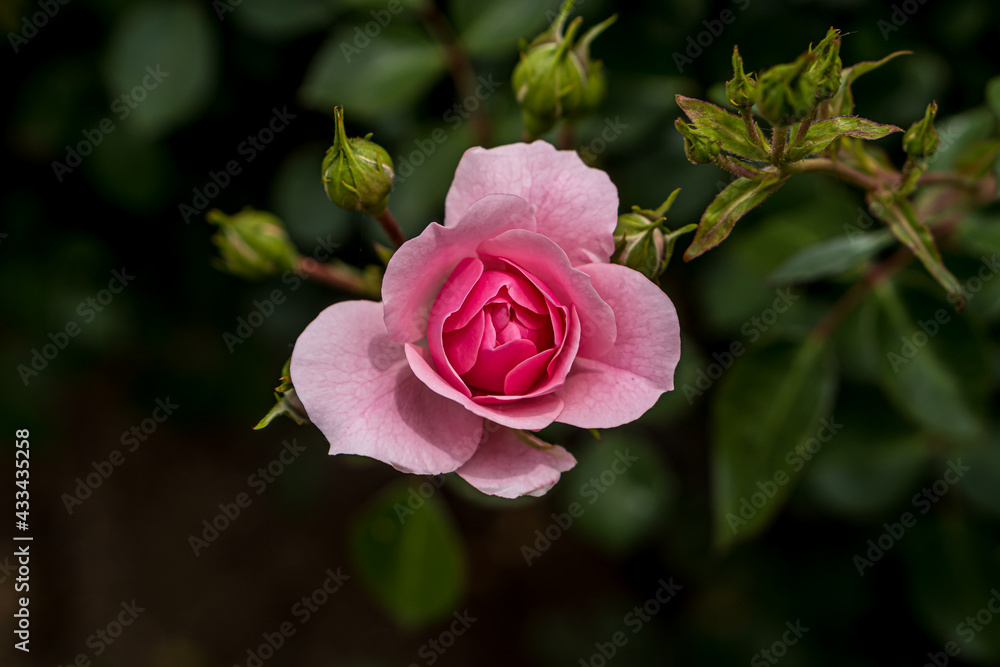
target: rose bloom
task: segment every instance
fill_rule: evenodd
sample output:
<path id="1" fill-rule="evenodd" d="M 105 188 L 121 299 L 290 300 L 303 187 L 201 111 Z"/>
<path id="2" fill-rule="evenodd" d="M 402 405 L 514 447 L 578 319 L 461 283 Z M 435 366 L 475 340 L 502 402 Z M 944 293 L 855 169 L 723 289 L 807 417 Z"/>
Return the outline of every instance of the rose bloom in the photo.
<path id="1" fill-rule="evenodd" d="M 309 416 L 331 443 L 330 454 L 358 454 L 381 460 L 404 472 L 424 474 L 456 473 L 482 492 L 509 498 L 544 494 L 576 460 L 564 448 L 544 443 L 530 434 L 556 421 L 584 428 L 611 428 L 640 418 L 672 384 L 680 352 L 679 326 L 672 302 L 658 287 L 635 270 L 609 263 L 618 213 L 618 191 L 604 172 L 585 165 L 576 153 L 538 142 L 467 151 L 459 164 L 446 201 L 444 226 L 434 223 L 398 249 L 387 266 L 382 287 L 383 302 L 347 301 L 329 306 L 300 335 L 291 358 L 291 380 Z"/>

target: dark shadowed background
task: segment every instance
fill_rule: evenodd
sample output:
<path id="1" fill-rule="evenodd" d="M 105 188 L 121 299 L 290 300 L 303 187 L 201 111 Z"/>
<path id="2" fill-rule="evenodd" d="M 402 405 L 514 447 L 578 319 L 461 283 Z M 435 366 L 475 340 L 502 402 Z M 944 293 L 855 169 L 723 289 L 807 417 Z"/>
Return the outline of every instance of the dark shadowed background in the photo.
<path id="1" fill-rule="evenodd" d="M 676 257 L 662 283 L 680 313 L 684 350 L 676 388 L 639 422 L 595 438 L 582 430 L 554 427 L 543 434 L 573 451 L 580 463 L 544 498 L 503 501 L 482 496 L 458 480 L 409 477 L 375 461 L 329 456 L 319 430 L 282 420 L 256 432 L 297 334 L 327 305 L 347 296 L 298 280 L 243 281 L 213 269 L 207 209 L 263 208 L 281 216 L 304 255 L 322 249 L 355 266 L 375 262 L 371 240 L 386 241 L 372 220 L 334 208 L 320 186 L 320 161 L 333 136 L 332 107 L 343 104 L 351 134 L 371 133 L 393 156 L 399 177 L 389 204 L 409 236 L 443 217 L 444 197 L 461 154 L 475 142 L 464 111 L 483 104 L 493 120 L 495 145 L 520 140 L 522 125 L 509 83 L 519 40 L 543 30 L 557 2 L 441 2 L 483 82 L 481 99 L 458 100 L 441 51 L 418 18 L 418 1 L 338 0 L 48 0 L 4 2 L 4 172 L 0 204 L 0 343 L 3 516 L 13 524 L 15 431 L 30 430 L 30 528 L 31 542 L 31 654 L 13 649 L 12 616 L 17 608 L 15 542 L 0 539 L 0 663 L 7 665 L 487 665 L 670 664 L 897 665 L 999 664 L 1000 586 L 999 281 L 987 285 L 935 346 L 946 346 L 956 396 L 978 383 L 982 399 L 970 413 L 984 435 L 972 444 L 925 428 L 877 388 L 878 354 L 860 342 L 865 310 L 837 335 L 840 374 L 833 432 L 794 476 L 792 497 L 767 532 L 723 550 L 714 547 L 710 463 L 715 379 L 728 373 L 727 349 L 813 326 L 847 283 L 793 288 L 794 306 L 774 320 L 766 312 L 783 290 L 766 279 L 795 250 L 858 224 L 862 198 L 848 187 L 819 176 L 801 177 L 745 219 L 725 246 L 687 265 Z M 620 19 L 593 45 L 610 78 L 605 107 L 577 127 L 576 145 L 617 184 L 623 207 L 654 207 L 681 186 L 668 225 L 693 223 L 727 177 L 716 168 L 689 165 L 674 127 L 677 93 L 718 100 L 736 42 L 750 71 L 793 59 L 832 25 L 844 30 L 844 64 L 913 50 L 857 82 L 857 113 L 907 128 L 933 99 L 953 136 L 991 132 L 997 121 L 984 106 L 986 83 L 1000 73 L 1000 8 L 990 0 L 652 2 L 584 0 L 576 6 L 588 27 L 617 11 Z M 950 265 L 963 281 L 1000 245 L 996 231 L 943 247 Z M 932 305 L 915 312 L 923 320 L 946 302 L 931 285 Z M 971 469 L 957 478 L 944 474 L 958 458 Z M 899 160 L 899 134 L 880 143 Z M 999 218 L 995 206 L 980 219 L 980 230 Z M 909 268 L 910 282 L 924 286 L 920 268 Z"/>

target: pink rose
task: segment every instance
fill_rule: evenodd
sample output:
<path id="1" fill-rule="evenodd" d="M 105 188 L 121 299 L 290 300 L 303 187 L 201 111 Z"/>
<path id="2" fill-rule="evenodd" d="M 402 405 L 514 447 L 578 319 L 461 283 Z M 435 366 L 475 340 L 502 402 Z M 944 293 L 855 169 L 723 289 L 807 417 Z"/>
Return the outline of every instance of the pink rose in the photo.
<path id="1" fill-rule="evenodd" d="M 291 379 L 309 416 L 331 442 L 331 454 L 352 453 L 379 459 L 402 471 L 423 474 L 455 472 L 485 493 L 506 497 L 544 494 L 576 460 L 562 447 L 544 444 L 527 434 L 557 421 L 584 428 L 611 428 L 637 419 L 673 386 L 673 373 L 681 352 L 676 311 L 666 294 L 636 271 L 609 263 L 618 211 L 617 190 L 603 171 L 587 167 L 573 151 L 558 151 L 546 142 L 467 150 L 459 164 L 446 201 L 445 226 L 433 223 L 397 251 L 387 266 L 382 291 L 384 302 L 348 301 L 329 306 L 299 337 L 291 359 Z"/>

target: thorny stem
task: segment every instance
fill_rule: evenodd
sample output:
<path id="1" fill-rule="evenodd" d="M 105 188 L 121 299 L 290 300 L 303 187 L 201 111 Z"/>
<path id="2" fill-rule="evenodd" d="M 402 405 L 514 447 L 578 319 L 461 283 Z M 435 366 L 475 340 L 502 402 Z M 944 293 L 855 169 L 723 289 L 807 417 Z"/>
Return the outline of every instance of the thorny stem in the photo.
<path id="1" fill-rule="evenodd" d="M 720 167 L 736 176 L 751 179 L 761 176 L 761 172 L 750 168 L 742 163 L 727 156 L 719 154 L 714 159 L 715 164 Z"/>
<path id="2" fill-rule="evenodd" d="M 808 131 L 816 115 L 816 108 L 813 109 L 809 116 L 801 122 L 795 137 L 793 141 L 793 145 L 800 145 L 805 138 Z"/>
<path id="3" fill-rule="evenodd" d="M 763 147 L 756 123 L 753 117 L 752 110 L 748 107 L 743 107 L 740 114 L 745 126 L 746 130 L 751 141 L 759 146 Z"/>
<path id="4" fill-rule="evenodd" d="M 437 5 L 435 0 L 428 0 L 421 5 L 419 16 L 432 36 L 441 44 L 445 51 L 446 63 L 461 103 L 475 97 L 477 86 L 476 75 L 467 53 L 461 44 L 450 22 Z M 485 110 L 485 104 L 479 104 L 471 116 L 472 128 L 477 144 L 481 146 L 491 146 L 492 134 L 492 124 Z"/>
<path id="5" fill-rule="evenodd" d="M 772 127 L 772 138 L 771 163 L 775 165 L 780 165 L 783 158 L 787 140 L 788 130 L 787 126 L 780 126 L 776 125 Z"/>

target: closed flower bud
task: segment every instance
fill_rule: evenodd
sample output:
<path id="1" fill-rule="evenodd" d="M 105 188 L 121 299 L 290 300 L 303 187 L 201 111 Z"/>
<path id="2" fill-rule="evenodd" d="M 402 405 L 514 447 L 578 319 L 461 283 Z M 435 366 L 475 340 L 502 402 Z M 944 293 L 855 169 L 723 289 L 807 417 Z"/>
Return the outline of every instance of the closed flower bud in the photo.
<path id="1" fill-rule="evenodd" d="M 810 67 L 817 57 L 811 52 L 806 52 L 794 62 L 775 66 L 761 73 L 756 90 L 756 102 L 759 113 L 773 126 L 786 126 L 802 120 L 811 114 L 817 100 L 817 84 Z"/>
<path id="2" fill-rule="evenodd" d="M 937 110 L 936 102 L 932 102 L 927 108 L 923 119 L 912 124 L 903 137 L 903 149 L 910 157 L 918 159 L 925 159 L 934 155 L 938 149 L 940 142 L 939 136 L 933 124 Z"/>
<path id="3" fill-rule="evenodd" d="M 714 158 L 721 154 L 721 144 L 702 130 L 689 125 L 678 118 L 675 123 L 676 128 L 684 138 L 685 155 L 692 164 L 708 164 L 714 162 Z"/>
<path id="4" fill-rule="evenodd" d="M 841 37 L 838 29 L 830 28 L 826 36 L 815 48 L 810 50 L 816 57 L 809 69 L 809 76 L 815 80 L 816 86 L 816 101 L 821 102 L 831 98 L 840 89 L 842 70 L 842 62 L 840 56 Z"/>
<path id="5" fill-rule="evenodd" d="M 294 267 L 298 254 L 281 221 L 272 214 L 247 207 L 236 215 L 228 216 L 218 210 L 210 210 L 205 217 L 211 223 L 220 227 L 211 239 L 219 248 L 220 256 L 213 261 L 213 265 L 220 270 L 248 279 L 259 279 L 280 274 Z"/>
<path id="6" fill-rule="evenodd" d="M 641 273 L 650 279 L 656 281 L 668 265 L 677 237 L 696 228 L 695 224 L 672 233 L 663 226 L 665 219 L 664 215 L 669 209 L 680 192 L 677 188 L 657 210 L 644 210 L 634 205 L 632 212 L 620 215 L 614 235 L 616 246 L 611 260 Z"/>
<path id="7" fill-rule="evenodd" d="M 615 20 L 615 16 L 592 28 L 574 46 L 573 42 L 582 23 L 582 18 L 575 19 L 563 35 L 563 29 L 574 2 L 569 0 L 563 6 L 557 18 L 548 29 L 522 49 L 521 58 L 512 75 L 512 81 L 517 100 L 521 108 L 526 129 L 531 136 L 536 137 L 547 131 L 560 119 L 579 115 L 596 107 L 604 98 L 606 83 L 600 63 L 590 62 L 589 43 Z"/>
<path id="8" fill-rule="evenodd" d="M 385 211 L 392 187 L 394 175 L 392 161 L 385 149 L 370 140 L 371 134 L 361 138 L 347 138 L 343 121 L 343 108 L 338 106 L 335 110 L 336 124 L 336 135 L 333 145 L 327 152 L 322 163 L 322 179 L 324 188 L 329 199 L 343 209 L 351 211 L 357 210 L 376 217 Z"/>
<path id="9" fill-rule="evenodd" d="M 743 62 L 736 46 L 734 46 L 732 61 L 734 73 L 734 77 L 726 83 L 726 93 L 727 99 L 732 106 L 741 109 L 748 109 L 754 105 L 754 96 L 757 83 L 754 79 L 752 74 L 748 76 L 744 73 Z"/>

